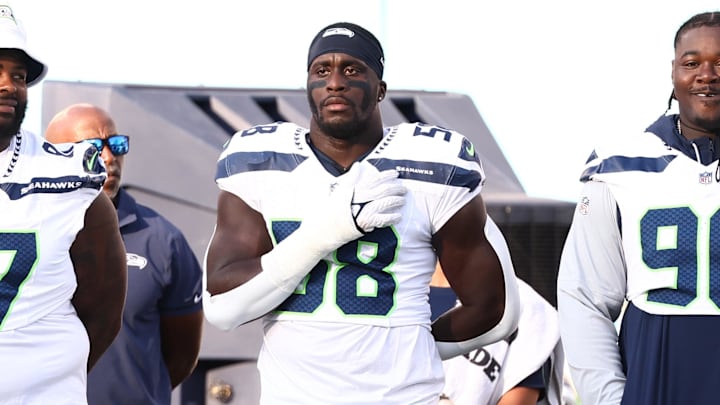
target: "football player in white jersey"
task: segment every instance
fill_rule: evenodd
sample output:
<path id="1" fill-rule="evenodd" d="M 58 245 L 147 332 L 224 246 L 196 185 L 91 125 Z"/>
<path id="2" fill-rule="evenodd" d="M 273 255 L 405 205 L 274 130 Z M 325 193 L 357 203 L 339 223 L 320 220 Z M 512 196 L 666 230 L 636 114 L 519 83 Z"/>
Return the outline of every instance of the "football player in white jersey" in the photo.
<path id="1" fill-rule="evenodd" d="M 312 113 L 310 130 L 285 122 L 255 127 L 236 133 L 219 158 L 216 180 L 220 190 L 216 228 L 207 252 L 204 305 L 206 318 L 219 328 L 230 329 L 264 315 L 264 339 L 258 361 L 261 380 L 261 401 L 265 404 L 438 404 L 443 384 L 442 358 L 449 358 L 510 335 L 515 330 L 519 314 L 517 286 L 507 246 L 498 228 L 487 215 L 480 191 L 485 177 L 473 146 L 463 135 L 448 129 L 422 124 L 404 124 L 384 129 L 378 104 L 386 96 L 386 84 L 382 79 L 384 59 L 381 45 L 371 33 L 352 23 L 336 23 L 321 30 L 313 40 L 308 53 L 307 96 Z M 446 276 L 463 303 L 430 325 L 429 284 L 438 257 L 443 266 L 452 269 Z"/>
<path id="2" fill-rule="evenodd" d="M 0 172 L 0 321 L 0 404 L 38 405 L 43 404 L 86 404 L 86 374 L 119 332 L 126 285 L 125 253 L 112 203 L 101 191 L 106 175 L 97 150 L 91 145 L 53 145 L 37 135 L 21 129 L 27 103 L 27 87 L 38 83 L 46 73 L 46 67 L 27 51 L 24 32 L 9 7 L 0 5 Z"/>
<path id="3" fill-rule="evenodd" d="M 583 405 L 611 404 L 656 405 L 717 403 L 720 356 L 717 340 L 720 335 L 720 61 L 720 12 L 707 12 L 693 16 L 678 29 L 674 42 L 675 53 L 672 68 L 673 91 L 668 111 L 640 134 L 623 134 L 621 139 L 597 147 L 588 160 L 582 179 L 585 184 L 561 258 L 558 285 L 558 296 L 561 336 L 571 373 Z M 619 337 L 614 324 L 626 302 Z M 678 114 L 670 113 L 673 99 L 677 100 Z"/>

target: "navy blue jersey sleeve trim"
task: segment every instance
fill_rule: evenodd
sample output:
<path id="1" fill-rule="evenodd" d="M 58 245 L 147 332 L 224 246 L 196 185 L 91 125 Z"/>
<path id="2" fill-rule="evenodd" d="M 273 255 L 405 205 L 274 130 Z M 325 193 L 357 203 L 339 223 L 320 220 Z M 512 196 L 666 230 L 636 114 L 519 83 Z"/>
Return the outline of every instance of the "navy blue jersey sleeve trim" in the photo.
<path id="1" fill-rule="evenodd" d="M 98 190 L 102 187 L 105 178 L 100 174 L 95 176 L 66 176 L 55 178 L 33 178 L 29 183 L 5 183 L 0 185 L 0 189 L 6 192 L 8 196 L 11 200 L 16 200 L 35 193 L 52 194 L 69 193 L 80 189 L 87 188 Z"/>
<path id="2" fill-rule="evenodd" d="M 581 177 L 581 181 L 588 181 L 593 175 L 600 174 L 624 172 L 630 171 L 651 172 L 663 172 L 667 167 L 676 157 L 675 155 L 667 155 L 663 156 L 650 158 L 648 157 L 638 157 L 612 156 L 601 161 L 600 164 L 586 168 Z"/>
<path id="3" fill-rule="evenodd" d="M 218 162 L 215 179 L 225 178 L 239 173 L 257 171 L 284 171 L 289 172 L 293 170 L 307 158 L 298 154 L 281 153 L 269 151 L 260 151 L 258 152 L 237 152 L 229 154 Z"/>
<path id="4" fill-rule="evenodd" d="M 592 161 L 593 160 L 598 158 L 598 156 L 595 150 L 593 150 L 590 155 L 587 159 L 585 163 L 586 164 Z"/>
<path id="5" fill-rule="evenodd" d="M 407 160 L 397 160 L 381 158 L 368 160 L 381 171 L 385 170 L 394 169 L 398 171 L 400 178 L 467 188 L 472 191 L 481 183 L 482 177 L 479 171 L 475 170 L 470 170 L 452 165 L 435 162 L 427 162 Z"/>

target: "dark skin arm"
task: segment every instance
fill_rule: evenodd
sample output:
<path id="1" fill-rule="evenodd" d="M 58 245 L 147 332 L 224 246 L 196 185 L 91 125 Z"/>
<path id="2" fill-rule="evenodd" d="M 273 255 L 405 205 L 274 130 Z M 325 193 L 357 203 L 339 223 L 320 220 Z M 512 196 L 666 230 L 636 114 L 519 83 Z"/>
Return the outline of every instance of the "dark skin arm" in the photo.
<path id="1" fill-rule="evenodd" d="M 105 193 L 100 193 L 85 213 L 85 226 L 78 234 L 70 249 L 70 254 L 75 270 L 77 286 L 72 302 L 80 319 L 84 325 L 90 341 L 90 351 L 88 359 L 88 371 L 92 368 L 114 339 L 120 330 L 127 286 L 127 266 L 125 248 L 119 231 L 116 210 Z"/>
<path id="2" fill-rule="evenodd" d="M 165 364 L 169 372 L 172 387 L 175 388 L 191 374 L 197 363 L 200 348 L 203 320 L 203 311 L 197 311 L 193 313 L 177 316 L 163 316 L 160 323 L 162 344 L 162 351 Z"/>
<path id="3" fill-rule="evenodd" d="M 262 215 L 254 210 L 238 197 L 222 190 L 218 196 L 216 228 L 207 253 L 207 290 L 212 295 L 223 293 L 243 284 L 262 271 L 260 257 L 271 250 L 273 245 Z"/>
<path id="4" fill-rule="evenodd" d="M 516 386 L 504 394 L 497 403 L 496 405 L 536 405 L 540 397 L 540 389 L 521 386 Z M 438 287 L 449 287 L 442 268 L 438 265 L 431 281 L 431 286 Z"/>
<path id="5" fill-rule="evenodd" d="M 460 307 L 455 307 L 436 319 L 432 325 L 432 333 L 437 341 L 461 341 L 470 339 L 486 332 L 496 325 L 502 318 L 505 305 L 504 281 L 501 264 L 483 231 L 487 217 L 485 205 L 479 194 L 455 214 L 433 237 L 433 244 L 438 254 L 439 262 L 450 285 L 462 303 Z"/>

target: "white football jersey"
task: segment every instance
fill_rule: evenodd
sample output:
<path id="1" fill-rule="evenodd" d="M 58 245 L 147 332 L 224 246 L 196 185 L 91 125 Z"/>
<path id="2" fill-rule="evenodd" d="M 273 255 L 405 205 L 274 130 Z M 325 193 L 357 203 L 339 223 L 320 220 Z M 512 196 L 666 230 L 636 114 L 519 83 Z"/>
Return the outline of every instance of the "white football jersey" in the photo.
<path id="1" fill-rule="evenodd" d="M 648 131 L 639 136 L 629 137 L 609 148 L 597 148 L 595 158 L 588 162 L 584 176 L 595 181 L 605 182 L 618 205 L 623 248 L 627 271 L 627 299 L 646 312 L 654 314 L 699 314 L 720 315 L 720 250 L 717 246 L 720 240 L 720 190 L 715 179 L 718 161 L 705 165 L 675 149 L 667 146 L 663 139 Z"/>
<path id="2" fill-rule="evenodd" d="M 22 131 L 0 155 L 0 169 L 5 174 L 0 179 L 0 272 L 0 357 L 7 366 L 0 371 L 0 403 L 41 403 L 43 398 L 48 403 L 83 403 L 85 399 L 85 377 L 89 345 L 87 335 L 71 303 L 76 287 L 75 273 L 69 254 L 69 248 L 83 225 L 86 210 L 102 189 L 106 174 L 97 150 L 89 144 L 68 144 L 54 145 L 29 132 Z"/>
<path id="3" fill-rule="evenodd" d="M 435 268 L 436 256 L 431 244 L 432 235 L 465 204 L 479 194 L 484 180 L 484 174 L 473 146 L 463 135 L 447 129 L 420 124 L 402 124 L 385 129 L 384 139 L 363 159 L 381 170 L 396 169 L 408 191 L 401 222 L 394 226 L 375 230 L 341 247 L 317 264 L 292 295 L 272 313 L 265 317 L 265 338 L 259 361 L 263 386 L 273 386 L 262 394 L 268 403 L 372 403 L 395 404 L 435 403 L 442 388 L 442 367 L 430 329 L 429 283 Z M 275 242 L 281 241 L 297 228 L 305 215 L 313 210 L 317 195 L 326 195 L 343 182 L 343 175 L 336 177 L 327 171 L 308 145 L 308 130 L 289 123 L 278 123 L 254 127 L 236 134 L 220 156 L 216 180 L 220 188 L 238 196 L 264 216 L 269 232 Z"/>

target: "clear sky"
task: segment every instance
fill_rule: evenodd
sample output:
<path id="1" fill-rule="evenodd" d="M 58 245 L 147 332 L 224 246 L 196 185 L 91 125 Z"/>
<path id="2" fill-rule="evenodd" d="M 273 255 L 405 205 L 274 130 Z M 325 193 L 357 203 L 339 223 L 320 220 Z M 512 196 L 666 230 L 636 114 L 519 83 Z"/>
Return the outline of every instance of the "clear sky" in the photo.
<path id="1" fill-rule="evenodd" d="M 579 174 L 597 136 L 629 136 L 642 130 L 664 112 L 671 89 L 670 77 L 674 34 L 681 23 L 699 11 L 720 10 L 719 0 L 647 1 L 572 1 L 372 0 L 355 1 L 333 0 L 202 0 L 9 0 L 18 18 L 24 22 L 34 55 L 49 66 L 48 80 L 243 88 L 304 88 L 307 48 L 314 34 L 326 24 L 342 20 L 359 23 L 375 33 L 384 45 L 386 58 L 385 79 L 390 89 L 460 92 L 471 97 L 529 195 L 572 201 L 580 194 Z M 32 87 L 25 128 L 41 134 L 42 84 Z"/>

